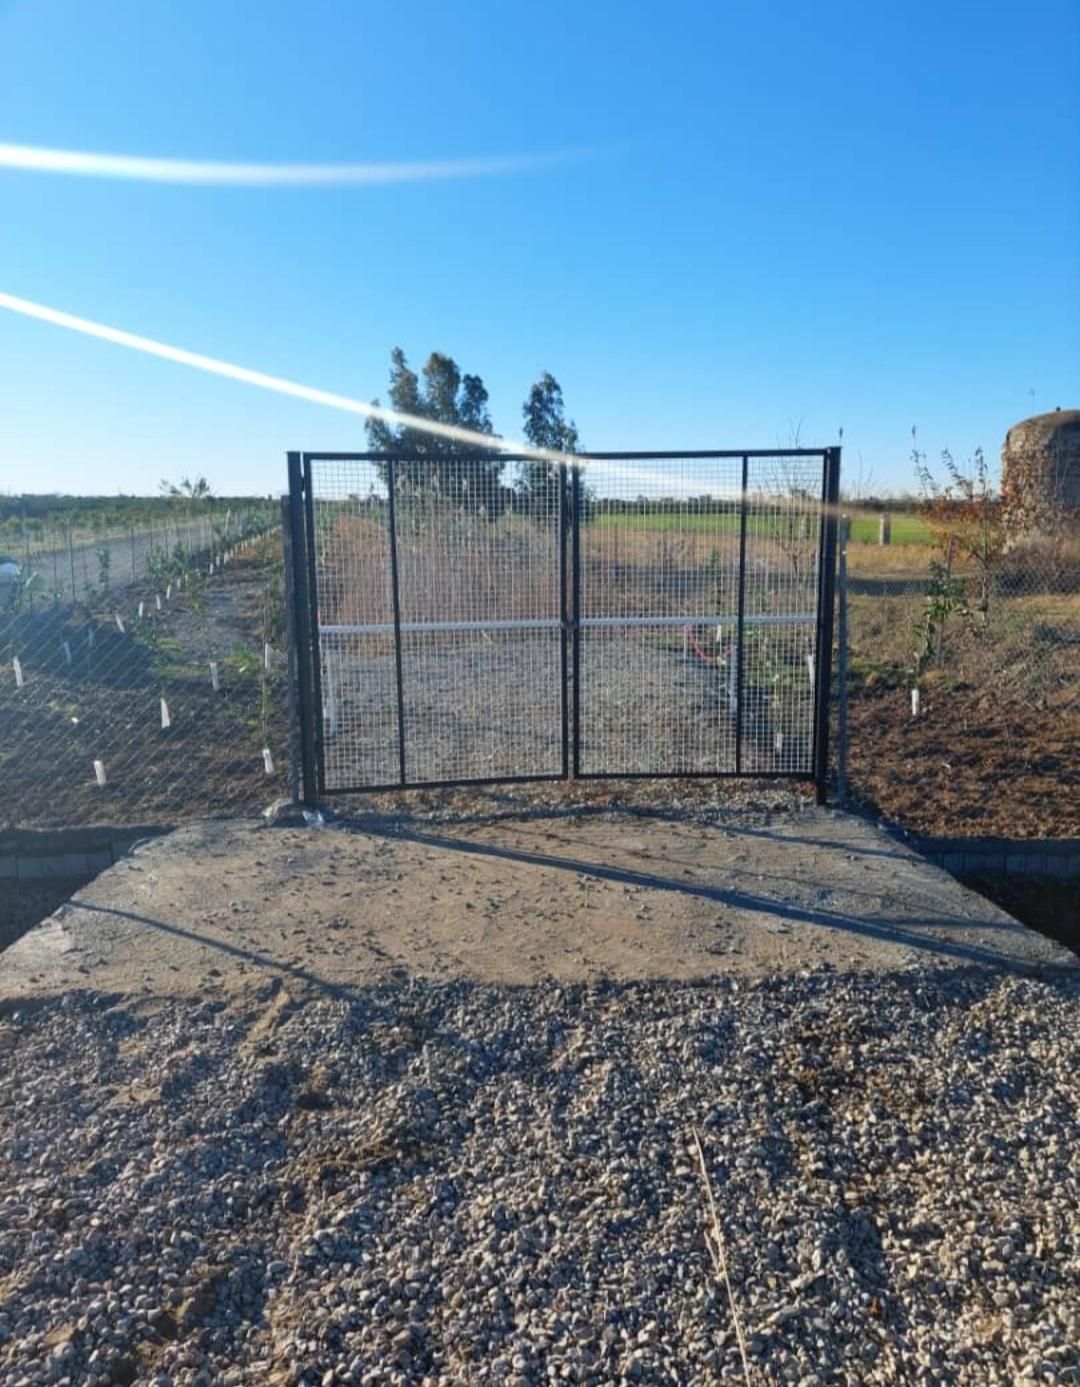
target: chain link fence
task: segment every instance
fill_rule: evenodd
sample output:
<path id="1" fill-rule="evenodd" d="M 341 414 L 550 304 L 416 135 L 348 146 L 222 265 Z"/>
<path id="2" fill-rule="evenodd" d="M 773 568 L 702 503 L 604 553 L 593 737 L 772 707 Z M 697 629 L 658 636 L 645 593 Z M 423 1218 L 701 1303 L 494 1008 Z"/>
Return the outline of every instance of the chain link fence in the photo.
<path id="1" fill-rule="evenodd" d="M 221 516 L 189 514 L 117 533 L 81 534 L 77 526 L 38 527 L 15 560 L 9 547 L 0 564 L 0 824 L 17 827 L 125 823 L 169 824 L 202 816 L 254 813 L 288 792 L 287 663 L 280 512 L 271 502 Z"/>
<path id="2" fill-rule="evenodd" d="M 914 831 L 945 836 L 1070 837 L 1080 833 L 1080 516 L 1061 508 L 1045 532 L 1011 535 L 995 508 L 986 512 L 941 518 L 899 514 L 886 519 L 853 513 L 843 554 L 839 597 L 846 610 L 846 728 L 841 728 L 841 748 L 846 738 L 849 788 L 855 798 Z"/>

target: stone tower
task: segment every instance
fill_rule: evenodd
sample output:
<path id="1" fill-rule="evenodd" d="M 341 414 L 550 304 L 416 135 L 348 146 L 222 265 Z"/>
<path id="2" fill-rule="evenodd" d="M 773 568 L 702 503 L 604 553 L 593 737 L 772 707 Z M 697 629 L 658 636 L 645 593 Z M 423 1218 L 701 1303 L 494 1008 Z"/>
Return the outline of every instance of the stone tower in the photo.
<path id="1" fill-rule="evenodd" d="M 1008 431 L 1002 453 L 1002 494 L 1006 526 L 1013 541 L 1034 536 L 1060 534 L 1063 527 L 1073 530 L 1080 522 L 1080 410 L 1060 410 L 1035 416 L 1015 425 Z"/>

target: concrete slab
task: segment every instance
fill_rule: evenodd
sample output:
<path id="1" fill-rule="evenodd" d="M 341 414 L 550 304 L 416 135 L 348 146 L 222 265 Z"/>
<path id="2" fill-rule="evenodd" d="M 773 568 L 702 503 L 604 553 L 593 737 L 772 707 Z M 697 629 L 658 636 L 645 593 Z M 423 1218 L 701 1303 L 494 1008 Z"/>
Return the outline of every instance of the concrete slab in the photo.
<path id="1" fill-rule="evenodd" d="M 884 970 L 920 964 L 1030 970 L 1076 968 L 1077 957 L 1028 929 L 867 821 L 829 810 L 721 819 L 714 825 L 608 812 L 539 815 L 469 824 L 376 819 L 345 826 L 296 829 L 223 821 L 193 825 L 148 843 L 79 892 L 70 903 L 0 956 L 0 998 L 52 995 L 74 988 L 157 995 L 201 993 L 279 980 L 339 994 L 383 978 L 407 975 L 527 984 L 550 976 L 567 982 L 639 978 L 693 979 L 730 971 L 754 975 L 817 966 Z"/>

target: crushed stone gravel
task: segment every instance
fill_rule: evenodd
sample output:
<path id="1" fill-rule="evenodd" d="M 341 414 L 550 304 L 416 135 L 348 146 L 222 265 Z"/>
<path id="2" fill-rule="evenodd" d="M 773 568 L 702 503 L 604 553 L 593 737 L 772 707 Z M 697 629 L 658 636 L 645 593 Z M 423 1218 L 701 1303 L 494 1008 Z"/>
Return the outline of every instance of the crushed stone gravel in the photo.
<path id="1" fill-rule="evenodd" d="M 876 975 L 819 967 L 782 977 L 515 987 L 384 981 L 347 1000 L 272 985 L 225 1002 L 78 993 L 0 1011 L 0 1380 L 12 1387 L 40 1384 L 473 1384 L 742 1382 L 736 1314 L 756 1384 L 897 1383 L 1023 1384 L 1080 1382 L 1080 1173 L 1077 1169 L 1080 979 L 917 967 Z M 700 1132 L 732 1284 L 735 1312 L 709 1258 L 707 1192 L 696 1163 L 694 1132 Z"/>

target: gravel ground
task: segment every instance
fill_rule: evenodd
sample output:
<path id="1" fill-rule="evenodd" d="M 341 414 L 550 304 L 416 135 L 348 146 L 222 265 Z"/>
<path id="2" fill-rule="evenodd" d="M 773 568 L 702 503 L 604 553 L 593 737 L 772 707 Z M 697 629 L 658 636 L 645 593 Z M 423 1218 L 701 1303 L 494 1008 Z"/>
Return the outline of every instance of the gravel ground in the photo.
<path id="1" fill-rule="evenodd" d="M 817 967 L 784 977 L 511 988 L 468 983 L 382 982 L 341 1001 L 280 986 L 220 1001 L 127 999 L 75 992 L 61 1001 L 7 1004 L 0 1019 L 0 1378 L 6 1383 L 428 1383 L 702 1383 L 744 1380 L 732 1308 L 706 1250 L 707 1193 L 694 1159 L 693 1132 L 700 1131 L 753 1383 L 1080 1383 L 1080 1180 L 1076 1167 L 1080 980 L 913 968 L 874 975 Z"/>
<path id="2" fill-rule="evenodd" d="M 402 680 L 405 714 L 407 779 L 416 782 L 522 775 L 560 775 L 562 753 L 559 645 L 556 637 L 538 631 L 531 640 L 501 632 L 481 638 L 443 635 L 405 637 Z M 736 772 L 735 721 L 729 706 L 729 674 L 684 651 L 680 629 L 662 628 L 645 632 L 585 632 L 582 641 L 581 690 L 581 768 L 583 775 Z M 321 687 L 328 712 L 324 750 L 330 787 L 394 784 L 399 777 L 395 659 L 384 637 L 328 637 Z M 759 774 L 810 773 L 813 697 L 802 660 L 809 636 L 796 626 L 783 647 L 793 663 L 788 683 L 765 690 L 756 664 L 746 674 L 743 746 L 743 769 Z M 712 630 L 697 632 L 712 650 Z"/>

